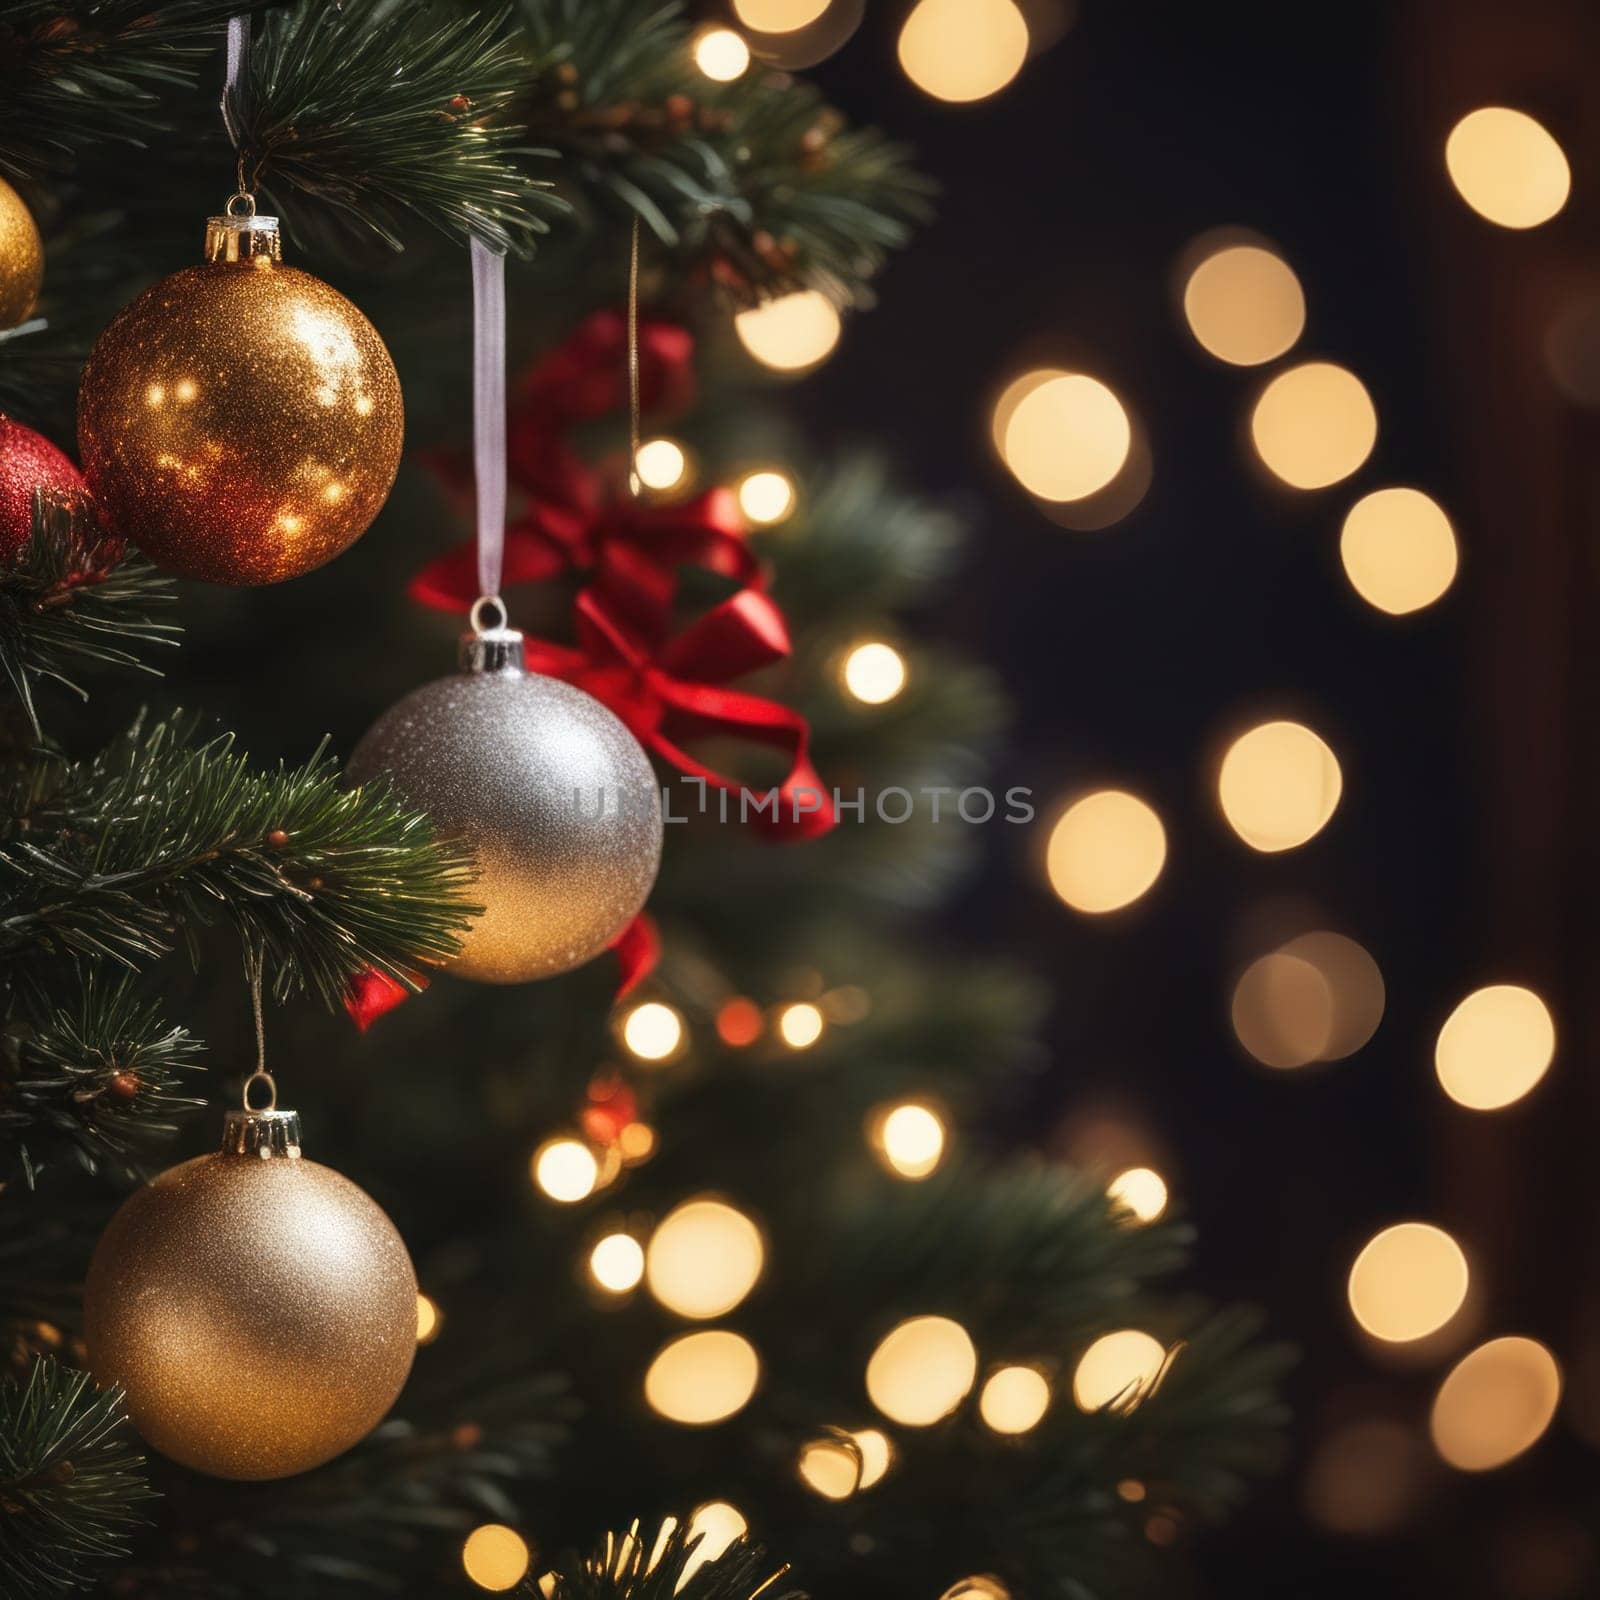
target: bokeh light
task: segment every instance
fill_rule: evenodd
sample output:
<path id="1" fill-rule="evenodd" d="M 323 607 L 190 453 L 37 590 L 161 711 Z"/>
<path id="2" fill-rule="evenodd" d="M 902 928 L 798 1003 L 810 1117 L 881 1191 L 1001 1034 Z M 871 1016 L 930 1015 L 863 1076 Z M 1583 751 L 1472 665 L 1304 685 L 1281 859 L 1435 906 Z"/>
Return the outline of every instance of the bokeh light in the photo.
<path id="1" fill-rule="evenodd" d="M 951 1413 L 969 1393 L 977 1375 L 977 1353 L 967 1332 L 956 1322 L 941 1316 L 920 1316 L 902 1322 L 883 1339 L 872 1354 L 866 1370 L 866 1387 L 872 1403 L 892 1421 L 908 1426 L 929 1426 Z"/>
<path id="2" fill-rule="evenodd" d="M 863 1490 L 871 1488 L 886 1475 L 891 1464 L 893 1452 L 889 1439 L 882 1431 L 874 1428 L 853 1431 L 852 1436 L 861 1454 L 861 1475 L 858 1487 Z"/>
<path id="3" fill-rule="evenodd" d="M 1148 1167 L 1136 1167 L 1127 1169 L 1113 1177 L 1107 1185 L 1107 1198 L 1126 1216 L 1141 1224 L 1157 1220 L 1165 1211 L 1168 1201 L 1168 1188 L 1160 1174 Z"/>
<path id="4" fill-rule="evenodd" d="M 562 1203 L 573 1203 L 583 1200 L 595 1190 L 600 1178 L 599 1162 L 590 1147 L 581 1141 L 570 1137 L 560 1137 L 546 1142 L 534 1154 L 531 1164 L 532 1175 L 538 1188 L 550 1198 Z"/>
<path id="5" fill-rule="evenodd" d="M 639 446 L 634 459 L 635 470 L 642 486 L 654 490 L 663 491 L 677 486 L 684 478 L 688 463 L 684 449 L 676 441 L 666 438 L 656 438 L 644 442 Z"/>
<path id="6" fill-rule="evenodd" d="M 500 1524 L 485 1524 L 474 1529 L 464 1542 L 461 1555 L 463 1569 L 472 1583 L 484 1590 L 501 1593 L 515 1588 L 526 1575 L 532 1557 L 528 1545 L 514 1529 Z"/>
<path id="7" fill-rule="evenodd" d="M 880 641 L 869 641 L 857 645 L 849 651 L 842 664 L 841 675 L 845 687 L 852 697 L 867 705 L 883 704 L 897 697 L 906 685 L 907 671 L 903 657 L 891 646 Z"/>
<path id="8" fill-rule="evenodd" d="M 595 1244 L 589 1257 L 589 1269 L 594 1282 L 609 1293 L 620 1294 L 630 1291 L 641 1281 L 645 1268 L 645 1252 L 638 1240 L 628 1233 L 618 1232 L 603 1237 Z"/>
<path id="9" fill-rule="evenodd" d="M 736 995 L 722 1003 L 716 1014 L 715 1025 L 719 1039 L 730 1048 L 744 1048 L 758 1040 L 764 1030 L 764 1018 L 762 1010 L 752 999 Z"/>
<path id="10" fill-rule="evenodd" d="M 1320 1443 L 1310 1458 L 1305 1485 L 1305 1504 L 1312 1518 L 1324 1527 L 1341 1534 L 1369 1536 L 1390 1532 L 1407 1519 L 1418 1500 L 1427 1463 L 1420 1435 L 1395 1421 L 1375 1417 L 1342 1426 Z"/>
<path id="11" fill-rule="evenodd" d="M 416 1297 L 417 1313 L 416 1341 L 420 1346 L 430 1344 L 437 1338 L 442 1329 L 443 1318 L 435 1302 L 427 1295 L 419 1292 Z"/>
<path id="12" fill-rule="evenodd" d="M 749 1217 L 722 1201 L 705 1198 L 683 1203 L 666 1216 L 651 1237 L 645 1255 L 646 1286 L 660 1304 L 679 1315 L 701 1320 L 721 1316 L 742 1302 L 759 1280 L 766 1254 L 760 1232 Z"/>
<path id="13" fill-rule="evenodd" d="M 991 96 L 1013 80 L 1028 56 L 1029 34 L 1025 18 L 1013 0 L 919 0 L 901 28 L 898 44 L 898 60 L 910 80 L 930 96 L 947 102 L 967 103 Z"/>
<path id="14" fill-rule="evenodd" d="M 621 1030 L 624 1044 L 633 1055 L 641 1061 L 653 1063 L 665 1061 L 674 1055 L 681 1047 L 684 1037 L 683 1018 L 673 1007 L 661 1002 L 651 1001 L 635 1006 L 624 1017 Z"/>
<path id="15" fill-rule="evenodd" d="M 1258 365 L 1284 354 L 1300 337 L 1307 317 L 1304 296 L 1296 274 L 1277 253 L 1260 245 L 1239 242 L 1209 252 L 1190 273 L 1183 291 L 1183 313 L 1196 340 L 1214 357 L 1234 365 Z"/>
<path id="16" fill-rule="evenodd" d="M 683 1587 L 699 1567 L 720 1557 L 736 1541 L 748 1532 L 748 1523 L 736 1507 L 725 1501 L 713 1500 L 703 1504 L 694 1511 L 689 1520 L 687 1534 L 689 1543 L 700 1541 L 685 1563 L 679 1587 Z"/>
<path id="17" fill-rule="evenodd" d="M 1386 996 L 1382 975 L 1371 955 L 1357 942 L 1337 933 L 1320 931 L 1304 934 L 1251 963 L 1241 976 L 1232 996 L 1232 1025 L 1242 1047 L 1264 1065 L 1284 1069 L 1346 1058 L 1366 1044 L 1382 1021 Z"/>
<path id="18" fill-rule="evenodd" d="M 779 296 L 737 313 L 734 320 L 737 336 L 748 353 L 760 363 L 776 371 L 799 372 L 821 363 L 837 345 L 842 331 L 841 317 L 833 303 L 818 291 L 806 289 Z"/>
<path id="19" fill-rule="evenodd" d="M 1563 209 L 1571 189 L 1571 173 L 1567 158 L 1555 138 L 1534 118 L 1518 110 L 1499 106 L 1476 109 L 1456 123 L 1446 141 L 1445 156 L 1448 173 L 1460 196 L 1476 213 L 1507 229 L 1527 229 L 1549 220 Z"/>
<path id="20" fill-rule="evenodd" d="M 1496 1110 L 1516 1102 L 1536 1086 L 1552 1064 L 1556 1035 L 1550 1012 L 1538 995 L 1523 986 L 1500 984 L 1479 989 L 1462 1000 L 1442 1026 L 1435 1046 L 1435 1068 L 1441 1086 L 1454 1102 L 1473 1110 Z"/>
<path id="21" fill-rule="evenodd" d="M 1445 1461 L 1463 1471 L 1485 1471 L 1503 1465 L 1531 1447 L 1542 1436 L 1555 1415 L 1562 1388 L 1561 1370 L 1550 1351 L 1533 1339 L 1513 1336 L 1494 1339 L 1465 1355 L 1441 1383 L 1431 1413 L 1431 1432 L 1435 1447 Z"/>
<path id="22" fill-rule="evenodd" d="M 754 1347 L 741 1336 L 726 1330 L 703 1330 L 673 1339 L 657 1353 L 646 1374 L 644 1388 L 646 1401 L 654 1411 L 669 1420 L 689 1426 L 708 1426 L 733 1416 L 747 1404 L 755 1392 L 760 1376 L 760 1363 Z"/>
<path id="23" fill-rule="evenodd" d="M 787 475 L 774 469 L 763 469 L 749 472 L 739 482 L 736 492 L 742 512 L 751 523 L 760 526 L 769 526 L 784 520 L 794 508 L 796 494 L 793 482 Z"/>
<path id="24" fill-rule="evenodd" d="M 921 1102 L 904 1102 L 890 1108 L 877 1119 L 873 1143 L 887 1167 L 901 1177 L 917 1180 L 927 1177 L 935 1171 L 941 1161 L 946 1141 L 945 1127 L 937 1113 Z"/>
<path id="25" fill-rule="evenodd" d="M 644 1161 L 654 1152 L 656 1141 L 655 1130 L 649 1125 L 641 1121 L 634 1121 L 623 1127 L 617 1136 L 616 1150 L 624 1162 L 632 1164 Z"/>
<path id="26" fill-rule="evenodd" d="M 1313 489 L 1329 486 L 1356 471 L 1371 453 L 1377 438 L 1377 415 L 1365 387 L 1351 372 L 1333 363 L 1316 361 L 1292 367 L 1273 378 L 1263 391 L 1251 416 L 1251 437 L 1261 459 L 1270 471 L 1294 488 Z"/>
<path id="27" fill-rule="evenodd" d="M 1591 408 L 1600 407 L 1600 293 L 1591 282 L 1579 285 L 1569 292 L 1548 324 L 1543 341 L 1544 360 L 1551 377 L 1564 396 L 1575 404 Z"/>
<path id="28" fill-rule="evenodd" d="M 751 56 L 748 44 L 740 34 L 730 28 L 716 27 L 698 33 L 693 45 L 693 54 L 696 65 L 705 76 L 717 82 L 731 82 L 741 77 L 750 66 Z"/>
<path id="29" fill-rule="evenodd" d="M 1053 890 L 1070 908 L 1090 914 L 1106 914 L 1131 904 L 1148 891 L 1159 876 L 1166 858 L 1166 836 L 1159 817 L 1146 802 L 1122 790 L 1101 790 L 1078 799 L 1065 810 L 1052 829 L 1047 848 L 1047 874 Z"/>
<path id="30" fill-rule="evenodd" d="M 1438 600 L 1451 586 L 1458 568 L 1457 542 L 1448 517 L 1431 497 L 1413 488 L 1395 487 L 1370 492 L 1354 505 L 1342 525 L 1340 556 L 1349 581 L 1360 596 L 1376 609 L 1400 616 L 1427 606 Z"/>
<path id="31" fill-rule="evenodd" d="M 1225 818 L 1244 842 L 1260 852 L 1276 852 L 1300 846 L 1319 833 L 1334 813 L 1343 790 L 1340 765 L 1328 745 L 1308 727 L 1292 721 L 1273 721 L 1256 726 L 1237 738 L 1225 753 L 1218 777 L 1218 796 Z"/>
<path id="32" fill-rule="evenodd" d="M 806 1484 L 824 1499 L 846 1500 L 861 1487 L 862 1462 L 859 1450 L 854 1441 L 838 1437 L 827 1437 L 811 1441 L 802 1446 L 798 1462 L 799 1475 Z"/>
<path id="33" fill-rule="evenodd" d="M 756 31 L 778 33 L 793 31 L 807 26 L 818 19 L 827 11 L 831 0 L 733 0 L 734 13 L 743 24 Z"/>
<path id="34" fill-rule="evenodd" d="M 1085 374 L 1051 372 L 1021 377 L 1002 394 L 995 410 L 1008 413 L 1000 443 L 1002 456 L 1014 476 L 1027 491 L 1045 501 L 1076 501 L 1096 493 L 1114 482 L 1128 460 L 1132 439 L 1131 420 L 1119 399 L 1105 384 Z"/>
<path id="35" fill-rule="evenodd" d="M 1119 1413 L 1133 1410 L 1155 1388 L 1167 1365 L 1167 1352 L 1160 1342 L 1148 1333 L 1132 1328 L 1105 1334 L 1093 1342 L 1081 1357 L 1073 1377 L 1074 1400 L 1087 1413 L 1109 1407 Z"/>
<path id="36" fill-rule="evenodd" d="M 998 1578 L 990 1574 L 978 1574 L 960 1580 L 945 1591 L 939 1600 L 1012 1600 L 1011 1592 Z"/>
<path id="37" fill-rule="evenodd" d="M 778 1016 L 778 1032 L 784 1043 L 791 1049 L 800 1050 L 810 1048 L 821 1038 L 825 1024 L 821 1009 L 809 1002 L 796 1002 L 783 1007 Z"/>
<path id="38" fill-rule="evenodd" d="M 1030 1431 L 1043 1419 L 1051 1400 L 1051 1386 L 1043 1373 L 1031 1366 L 1015 1365 L 1001 1368 L 989 1376 L 980 1393 L 979 1412 L 984 1423 L 996 1433 L 1016 1435 Z"/>
<path id="39" fill-rule="evenodd" d="M 1351 1268 L 1347 1288 L 1349 1303 L 1356 1321 L 1368 1333 L 1381 1341 L 1399 1343 L 1425 1338 L 1443 1328 L 1464 1305 L 1469 1285 L 1468 1262 L 1458 1243 L 1445 1231 L 1428 1223 L 1405 1222 L 1382 1229 L 1362 1248 Z"/>

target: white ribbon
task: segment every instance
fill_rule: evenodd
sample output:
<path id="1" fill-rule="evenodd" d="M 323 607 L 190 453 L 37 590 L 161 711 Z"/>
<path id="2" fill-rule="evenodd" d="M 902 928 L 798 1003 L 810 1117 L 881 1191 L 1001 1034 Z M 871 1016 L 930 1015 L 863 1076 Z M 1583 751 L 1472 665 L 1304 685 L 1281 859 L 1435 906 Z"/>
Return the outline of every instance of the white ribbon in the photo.
<path id="1" fill-rule="evenodd" d="M 502 576 L 506 493 L 506 419 L 504 250 L 473 236 L 471 246 L 474 306 L 474 451 L 478 577 L 481 597 L 498 600 Z"/>

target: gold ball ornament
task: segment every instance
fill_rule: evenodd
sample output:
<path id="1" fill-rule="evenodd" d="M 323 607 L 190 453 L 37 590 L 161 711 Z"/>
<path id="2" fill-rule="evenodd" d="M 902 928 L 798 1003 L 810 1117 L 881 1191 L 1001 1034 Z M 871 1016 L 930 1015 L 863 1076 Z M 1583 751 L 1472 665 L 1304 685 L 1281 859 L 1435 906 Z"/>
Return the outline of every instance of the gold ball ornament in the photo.
<path id="1" fill-rule="evenodd" d="M 277 219 L 251 214 L 209 219 L 204 261 L 165 278 L 125 307 L 100 335 L 83 370 L 78 403 L 79 447 L 86 478 L 111 524 L 158 565 L 186 577 L 230 585 L 273 584 L 315 570 L 348 548 L 376 518 L 394 482 L 403 444 L 403 406 L 398 376 L 383 340 L 355 306 L 312 274 L 282 264 Z"/>
<path id="2" fill-rule="evenodd" d="M 132 1423 L 151 1446 L 183 1465 L 221 1478 L 256 1480 L 283 1477 L 315 1467 L 360 1441 L 388 1411 L 410 1372 L 416 1344 L 416 1279 L 406 1248 L 386 1214 L 356 1184 L 300 1155 L 298 1116 L 291 1111 L 230 1112 L 221 1151 L 173 1167 L 133 1194 L 113 1217 L 93 1256 L 85 1288 L 85 1330 L 91 1371 L 100 1384 L 122 1386 Z"/>
<path id="3" fill-rule="evenodd" d="M 37 226 L 25 202 L 9 183 L 0 177 L 0 329 L 11 328 L 23 322 L 33 310 L 42 284 L 44 268 L 43 243 Z"/>

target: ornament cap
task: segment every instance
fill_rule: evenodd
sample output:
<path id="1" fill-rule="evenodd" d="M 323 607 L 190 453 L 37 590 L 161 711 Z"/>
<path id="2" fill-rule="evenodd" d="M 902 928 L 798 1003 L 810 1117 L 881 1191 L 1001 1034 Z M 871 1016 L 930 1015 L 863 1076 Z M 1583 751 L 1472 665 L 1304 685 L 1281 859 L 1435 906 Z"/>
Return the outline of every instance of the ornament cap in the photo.
<path id="1" fill-rule="evenodd" d="M 301 1155 L 301 1135 L 299 1114 L 292 1110 L 267 1109 L 263 1110 L 233 1110 L 226 1114 L 221 1147 L 222 1154 L 269 1159 L 299 1159 Z"/>
<path id="2" fill-rule="evenodd" d="M 461 638 L 458 658 L 461 671 L 468 673 L 520 673 L 524 671 L 524 634 L 518 629 L 502 626 L 464 634 Z"/>
<path id="3" fill-rule="evenodd" d="M 259 263 L 282 261 L 279 218 L 255 214 L 253 199 L 247 196 L 234 196 L 224 214 L 207 218 L 204 257 L 207 262 Z M 249 200 L 248 209 L 235 210 L 235 204 L 242 200 Z"/>

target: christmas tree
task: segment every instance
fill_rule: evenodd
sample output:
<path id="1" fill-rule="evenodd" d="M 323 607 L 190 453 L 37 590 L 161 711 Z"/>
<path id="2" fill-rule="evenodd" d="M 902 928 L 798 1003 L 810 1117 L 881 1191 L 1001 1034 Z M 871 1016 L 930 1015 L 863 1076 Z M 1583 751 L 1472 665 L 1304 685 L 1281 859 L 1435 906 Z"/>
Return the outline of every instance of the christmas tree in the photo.
<path id="1" fill-rule="evenodd" d="M 11 0 L 0 23 L 0 301 L 13 324 L 0 339 L 0 651 L 6 664 L 0 1301 L 11 1373 L 0 1396 L 0 1563 L 6 1595 L 426 1595 L 519 1587 L 561 1596 L 822 1593 L 1120 1596 L 1170 1581 L 1177 1530 L 1225 1512 L 1278 1452 L 1282 1358 L 1246 1311 L 1210 1309 L 1181 1280 L 1187 1233 L 1141 1196 L 986 1137 L 984 1115 L 1037 1060 L 1035 986 L 974 950 L 932 950 L 919 927 L 972 861 L 966 805 L 1025 806 L 984 786 L 1006 705 L 988 673 L 916 631 L 963 532 L 870 454 L 809 463 L 775 384 L 756 377 L 740 342 L 781 368 L 806 364 L 791 324 L 865 311 L 891 252 L 910 244 L 935 190 L 901 146 L 847 122 L 807 84 L 756 63 L 724 83 L 697 65 L 694 20 L 659 0 L 523 0 L 511 7 L 368 0 L 258 7 L 248 25 L 207 0 Z M 531 986 L 449 976 L 494 884 L 481 850 L 387 781 L 343 782 L 342 764 L 383 709 L 448 668 L 479 585 L 470 536 L 471 243 L 508 258 L 510 483 L 503 594 L 533 667 L 603 701 L 650 753 L 666 793 L 665 851 L 647 910 L 594 959 Z M 107 1222 L 141 1178 L 215 1147 L 217 1122 L 262 1064 L 302 1117 L 306 1156 L 360 1185 L 392 1220 L 416 1267 L 415 1367 L 386 1420 L 311 1470 L 258 1465 L 378 1378 L 389 1356 L 316 1366 L 367 1337 L 362 1273 L 337 1285 L 338 1342 L 297 1346 L 300 1305 L 248 1311 L 229 1370 L 182 1370 L 184 1332 L 203 1314 L 167 1298 L 181 1369 L 154 1398 L 94 1383 L 128 1357 L 84 1321 L 81 1283 Z M 293 313 L 354 342 L 369 374 L 391 352 L 408 415 L 397 488 L 382 386 L 358 394 L 351 470 L 304 484 L 273 468 L 285 406 L 335 406 L 274 388 L 272 328 L 159 288 L 138 338 L 95 342 L 135 295 L 200 261 L 207 216 L 220 216 L 209 263 L 282 287 L 296 268 L 322 279 Z M 130 466 L 161 413 L 233 383 L 214 453 Z M 246 1439 L 185 1434 L 194 1393 L 255 1388 Z M 236 1237 L 162 1241 L 207 1286 L 242 1262 Z M 195 394 L 151 366 L 167 327 L 204 343 Z M 113 1228 L 95 1270 L 128 1276 L 130 1248 Z M 239 1237 L 275 1228 L 271 1203 L 249 1207 Z M 92 495 L 68 460 L 76 417 Z"/>

